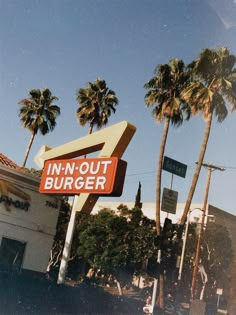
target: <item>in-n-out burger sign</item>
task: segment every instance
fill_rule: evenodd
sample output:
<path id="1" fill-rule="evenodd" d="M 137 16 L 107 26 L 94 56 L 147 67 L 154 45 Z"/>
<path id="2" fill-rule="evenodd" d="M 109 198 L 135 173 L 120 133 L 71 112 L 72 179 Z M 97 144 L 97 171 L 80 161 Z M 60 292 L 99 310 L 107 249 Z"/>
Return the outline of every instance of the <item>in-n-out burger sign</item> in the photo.
<path id="1" fill-rule="evenodd" d="M 74 194 L 86 193 L 104 195 L 120 196 L 122 193 L 127 163 L 124 161 L 116 157 L 111 157 L 109 158 L 85 158 L 61 160 L 47 160 L 45 163 L 39 190 L 42 193 L 67 194 L 71 195 Z"/>
<path id="2" fill-rule="evenodd" d="M 44 145 L 35 157 L 35 161 L 39 166 L 44 168 L 43 175 L 41 179 L 40 192 L 47 193 L 75 195 L 74 210 L 87 213 L 91 213 L 100 195 L 120 196 L 122 192 L 126 166 L 126 162 L 119 160 L 123 155 L 133 136 L 136 130 L 135 126 L 126 121 L 119 123 L 97 131 L 84 137 L 79 138 L 54 148 L 50 148 Z M 78 158 L 98 151 L 99 157 L 94 159 L 89 159 Z M 100 161 L 112 161 L 112 162 L 89 165 L 90 161 L 96 163 Z M 75 164 L 69 164 L 74 162 L 79 163 L 87 162 L 81 166 Z M 64 165 L 67 161 L 69 166 Z M 56 162 L 56 166 L 52 165 Z M 51 162 L 51 167 L 48 166 Z M 110 188 L 108 183 L 111 184 Z"/>

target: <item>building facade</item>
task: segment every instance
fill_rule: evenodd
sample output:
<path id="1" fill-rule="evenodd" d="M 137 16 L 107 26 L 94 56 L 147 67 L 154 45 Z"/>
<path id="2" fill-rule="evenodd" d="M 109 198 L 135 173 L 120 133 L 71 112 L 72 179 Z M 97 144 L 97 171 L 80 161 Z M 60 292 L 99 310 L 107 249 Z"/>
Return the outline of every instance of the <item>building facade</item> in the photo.
<path id="1" fill-rule="evenodd" d="M 60 199 L 54 196 L 43 195 L 38 192 L 40 178 L 26 172 L 2 154 L 0 154 L 0 266 L 1 270 L 14 270 L 18 271 L 23 270 L 45 273 L 47 268 L 50 252 L 54 239 L 58 217 L 60 204 Z"/>

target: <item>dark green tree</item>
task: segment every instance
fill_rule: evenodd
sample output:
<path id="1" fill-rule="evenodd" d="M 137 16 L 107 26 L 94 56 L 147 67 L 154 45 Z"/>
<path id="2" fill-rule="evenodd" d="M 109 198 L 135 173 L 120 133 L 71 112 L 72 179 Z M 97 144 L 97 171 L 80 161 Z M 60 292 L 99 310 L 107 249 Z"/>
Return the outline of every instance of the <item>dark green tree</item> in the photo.
<path id="1" fill-rule="evenodd" d="M 203 239 L 200 257 L 200 266 L 203 266 L 208 278 L 204 294 L 204 300 L 207 302 L 216 303 L 216 288 L 223 288 L 225 299 L 229 295 L 231 270 L 233 262 L 233 256 L 232 243 L 227 229 L 223 226 L 213 223 L 208 223 L 207 227 L 203 235 Z M 185 299 L 189 301 L 190 293 L 190 288 L 195 257 L 198 236 L 197 233 L 197 227 L 196 223 L 193 223 L 189 226 L 185 257 L 180 290 L 181 300 Z M 202 290 L 203 284 L 200 271 L 197 276 L 196 289 L 198 298 L 200 295 Z"/>
<path id="2" fill-rule="evenodd" d="M 140 209 L 127 210 L 125 207 L 125 215 L 118 215 L 109 209 L 103 209 L 97 214 L 93 216 L 89 226 L 79 234 L 79 255 L 87 260 L 92 269 L 99 275 L 112 276 L 120 286 L 131 283 L 134 275 L 138 275 L 146 272 L 146 261 L 152 256 L 157 254 L 157 238 L 155 228 L 155 222 L 143 216 Z"/>
<path id="3" fill-rule="evenodd" d="M 216 292 L 217 288 L 222 288 L 226 299 L 229 295 L 230 285 L 230 281 L 233 262 L 233 255 L 232 242 L 230 238 L 229 233 L 226 227 L 216 224 L 208 224 L 208 228 L 206 230 L 204 234 L 202 250 L 202 263 L 205 268 L 206 272 L 208 276 L 208 281 L 205 292 L 204 297 L 207 301 L 212 302 L 216 302 Z M 201 279 L 198 279 L 199 283 L 199 291 L 201 288 Z"/>
<path id="4" fill-rule="evenodd" d="M 126 262 L 126 258 L 128 250 L 128 244 L 127 240 L 128 234 L 128 224 L 125 218 L 114 215 L 112 211 L 103 208 L 97 215 L 94 215 L 93 219 L 87 229 L 81 232 L 79 236 L 80 243 L 79 246 L 79 253 L 89 264 L 94 271 L 99 276 L 104 275 L 108 277 L 112 275 L 119 284 L 122 278 L 121 275 L 125 272 Z"/>
<path id="5" fill-rule="evenodd" d="M 141 194 L 141 183 L 139 182 L 137 193 L 135 199 L 135 203 L 134 207 L 137 208 L 138 208 L 142 209 Z"/>

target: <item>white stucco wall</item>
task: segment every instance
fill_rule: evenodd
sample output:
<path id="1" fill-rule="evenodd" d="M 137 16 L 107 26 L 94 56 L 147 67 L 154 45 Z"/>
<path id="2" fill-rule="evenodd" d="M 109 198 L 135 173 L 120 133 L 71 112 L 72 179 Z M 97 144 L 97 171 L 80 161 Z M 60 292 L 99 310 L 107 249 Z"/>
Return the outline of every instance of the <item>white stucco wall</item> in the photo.
<path id="1" fill-rule="evenodd" d="M 126 205 L 131 210 L 134 206 L 134 202 L 116 201 L 102 201 L 98 200 L 98 201 L 94 207 L 92 214 L 96 213 L 100 210 L 104 208 L 109 208 L 115 211 L 116 211 L 118 206 L 122 204 Z M 183 203 L 177 203 L 176 212 L 176 214 L 167 214 L 167 212 L 161 211 L 161 223 L 163 224 L 167 216 L 175 223 L 179 222 L 181 218 L 184 208 L 185 204 Z M 144 215 L 151 219 L 155 220 L 156 212 L 155 208 L 156 206 L 154 202 L 146 202 L 142 203 L 142 211 Z M 199 209 L 201 209 L 203 205 L 199 203 L 194 203 L 191 207 L 192 212 L 191 213 L 191 221 L 196 221 L 200 219 L 202 215 L 202 211 Z"/>
<path id="2" fill-rule="evenodd" d="M 29 174 L 21 174 L 22 172 L 17 171 L 6 168 L 0 167 L 0 243 L 3 237 L 8 238 L 26 243 L 22 267 L 24 269 L 40 272 L 46 272 L 47 265 L 56 230 L 56 226 L 59 212 L 60 202 L 59 198 L 49 195 L 43 195 L 38 192 L 39 179 Z M 28 209 L 22 209 L 18 206 L 20 201 L 22 204 L 27 201 L 20 195 L 23 191 L 29 198 L 28 202 L 29 204 Z M 7 208 L 3 199 L 6 195 L 9 202 L 8 208 Z M 8 184 L 7 193 L 2 187 L 1 185 Z"/>

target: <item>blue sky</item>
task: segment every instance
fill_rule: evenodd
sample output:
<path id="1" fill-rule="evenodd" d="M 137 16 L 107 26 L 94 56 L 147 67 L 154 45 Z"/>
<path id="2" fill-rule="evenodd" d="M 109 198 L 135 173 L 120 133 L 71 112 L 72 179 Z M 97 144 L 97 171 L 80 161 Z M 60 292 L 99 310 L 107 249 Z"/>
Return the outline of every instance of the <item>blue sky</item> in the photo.
<path id="1" fill-rule="evenodd" d="M 151 115 L 151 110 L 144 107 L 144 99 L 145 91 L 143 86 L 153 75 L 154 68 L 159 64 L 166 63 L 173 58 L 178 58 L 187 63 L 196 58 L 200 51 L 206 47 L 213 48 L 224 46 L 228 47 L 232 53 L 236 55 L 236 1 L 228 0 L 70 0 L 0 0 L 0 85 L 1 107 L 0 123 L 1 141 L 0 151 L 21 165 L 30 136 L 29 132 L 22 128 L 18 115 L 19 100 L 26 97 L 30 89 L 48 87 L 60 99 L 57 103 L 61 108 L 61 115 L 57 121 L 57 127 L 52 133 L 45 136 L 37 136 L 32 148 L 27 166 L 36 168 L 33 158 L 43 144 L 54 147 L 88 134 L 88 128 L 79 126 L 75 114 L 78 107 L 75 95 L 78 88 L 85 87 L 88 81 L 94 81 L 98 78 L 105 79 L 109 87 L 115 91 L 119 99 L 119 103 L 116 114 L 110 119 L 110 125 L 125 120 L 137 126 L 137 131 L 123 158 L 128 162 L 128 166 L 123 195 L 113 201 L 134 201 L 139 180 L 142 184 L 142 200 L 148 202 L 155 201 L 156 166 L 163 125 L 158 125 Z M 214 122 L 204 162 L 226 167 L 224 172 L 213 172 L 209 198 L 209 202 L 214 205 L 236 215 L 235 197 L 236 193 L 235 177 L 236 173 L 236 147 L 234 143 L 236 128 L 236 113 L 229 115 L 221 125 Z M 188 165 L 186 179 L 174 176 L 172 189 L 179 191 L 179 202 L 185 202 L 200 148 L 204 129 L 204 123 L 200 117 L 193 119 L 177 129 L 170 129 L 165 155 Z M 202 169 L 193 202 L 203 202 L 207 171 Z M 171 174 L 163 171 L 163 187 L 170 187 Z"/>

